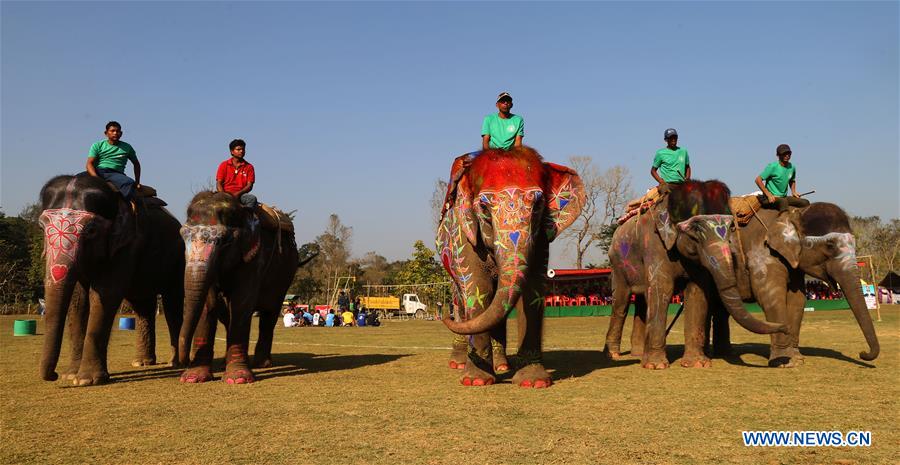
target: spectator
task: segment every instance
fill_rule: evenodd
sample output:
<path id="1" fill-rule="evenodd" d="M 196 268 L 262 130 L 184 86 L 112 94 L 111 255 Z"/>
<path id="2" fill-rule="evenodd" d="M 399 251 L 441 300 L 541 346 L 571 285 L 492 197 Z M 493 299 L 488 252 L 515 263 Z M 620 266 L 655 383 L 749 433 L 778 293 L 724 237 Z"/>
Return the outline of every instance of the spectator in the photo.
<path id="1" fill-rule="evenodd" d="M 352 326 L 354 322 L 354 320 L 353 313 L 348 309 L 343 312 L 341 316 L 343 321 L 342 320 L 342 325 L 345 326 Z"/>
<path id="2" fill-rule="evenodd" d="M 292 327 L 297 326 L 296 316 L 294 313 L 294 311 L 289 309 L 286 312 L 283 317 L 283 321 L 284 327 Z"/>
<path id="3" fill-rule="evenodd" d="M 310 313 L 308 308 L 306 309 L 305 309 L 302 315 L 302 317 L 306 325 L 310 325 L 312 324 L 312 320 L 313 318 L 311 313 Z"/>
<path id="4" fill-rule="evenodd" d="M 319 312 L 317 310 L 316 312 L 312 314 L 312 325 L 315 326 L 319 326 L 320 324 L 320 320 L 321 316 Z"/>
<path id="5" fill-rule="evenodd" d="M 380 322 L 377 313 L 377 311 L 372 311 L 367 313 L 366 320 L 366 325 L 368 326 L 375 327 L 380 326 Z"/>
<path id="6" fill-rule="evenodd" d="M 328 327 L 334 327 L 335 321 L 335 317 L 334 310 L 330 309 L 328 314 L 326 315 L 325 320 L 325 326 Z"/>
<path id="7" fill-rule="evenodd" d="M 344 291 L 340 291 L 340 293 L 337 301 L 338 309 L 343 312 L 349 308 L 350 302 L 348 297 Z"/>

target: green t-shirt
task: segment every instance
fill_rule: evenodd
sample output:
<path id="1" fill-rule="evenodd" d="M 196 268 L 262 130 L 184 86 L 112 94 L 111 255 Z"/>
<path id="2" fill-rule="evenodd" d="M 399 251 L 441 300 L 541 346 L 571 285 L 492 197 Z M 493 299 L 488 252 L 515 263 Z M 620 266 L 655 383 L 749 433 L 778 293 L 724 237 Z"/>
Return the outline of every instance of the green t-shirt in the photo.
<path id="1" fill-rule="evenodd" d="M 519 115 L 511 114 L 509 118 L 505 119 L 500 118 L 498 114 L 494 113 L 486 116 L 483 123 L 481 134 L 490 136 L 489 147 L 507 150 L 513 147 L 515 142 L 516 136 L 524 136 L 524 121 Z"/>
<path id="2" fill-rule="evenodd" d="M 685 181 L 686 167 L 690 165 L 689 156 L 687 150 L 681 147 L 677 147 L 675 151 L 666 147 L 657 151 L 653 161 L 653 166 L 662 179 L 668 183 L 680 183 Z"/>
<path id="3" fill-rule="evenodd" d="M 120 172 L 124 172 L 127 161 L 130 160 L 134 163 L 137 159 L 136 153 L 130 144 L 120 141 L 115 145 L 110 144 L 106 139 L 93 144 L 90 149 L 88 158 L 98 158 L 97 168 L 102 168 L 111 169 Z"/>
<path id="4" fill-rule="evenodd" d="M 775 197 L 787 197 L 790 182 L 795 180 L 796 172 L 794 165 L 789 162 L 787 166 L 783 166 L 778 162 L 774 162 L 767 165 L 760 174 L 760 178 L 764 181 L 766 189 Z"/>

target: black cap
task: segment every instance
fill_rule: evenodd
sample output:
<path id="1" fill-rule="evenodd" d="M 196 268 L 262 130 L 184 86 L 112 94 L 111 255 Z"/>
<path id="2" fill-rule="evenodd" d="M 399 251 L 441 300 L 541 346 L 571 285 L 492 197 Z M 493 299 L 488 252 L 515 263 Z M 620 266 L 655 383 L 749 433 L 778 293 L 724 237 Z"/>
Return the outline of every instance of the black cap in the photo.
<path id="1" fill-rule="evenodd" d="M 673 128 L 669 128 L 664 131 L 664 140 L 666 140 L 674 136 L 674 137 L 678 137 L 678 135 L 677 131 Z"/>
<path id="2" fill-rule="evenodd" d="M 776 155 L 780 156 L 784 154 L 791 154 L 792 152 L 790 146 L 786 144 L 781 144 L 777 147 L 776 151 Z"/>
<path id="3" fill-rule="evenodd" d="M 507 92 L 502 92 L 498 95 L 497 100 L 497 102 L 505 98 L 508 98 L 509 100 L 513 100 L 512 99 L 511 95 Z"/>

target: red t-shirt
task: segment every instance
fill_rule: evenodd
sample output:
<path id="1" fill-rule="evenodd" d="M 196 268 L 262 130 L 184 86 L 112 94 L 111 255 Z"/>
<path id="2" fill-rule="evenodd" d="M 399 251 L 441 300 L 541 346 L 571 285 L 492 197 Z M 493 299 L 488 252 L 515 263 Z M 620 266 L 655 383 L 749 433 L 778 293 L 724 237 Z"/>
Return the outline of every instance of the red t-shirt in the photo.
<path id="1" fill-rule="evenodd" d="M 236 166 L 232 163 L 232 159 L 228 159 L 220 164 L 217 171 L 216 180 L 223 182 L 223 187 L 225 192 L 232 194 L 239 192 L 250 183 L 255 182 L 255 172 L 252 164 L 245 161 L 241 166 Z"/>

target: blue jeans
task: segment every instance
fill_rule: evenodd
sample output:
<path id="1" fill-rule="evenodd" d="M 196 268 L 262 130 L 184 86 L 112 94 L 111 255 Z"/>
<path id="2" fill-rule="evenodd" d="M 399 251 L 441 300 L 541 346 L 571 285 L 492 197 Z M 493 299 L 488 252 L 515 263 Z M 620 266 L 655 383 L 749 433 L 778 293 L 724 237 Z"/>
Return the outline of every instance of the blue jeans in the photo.
<path id="1" fill-rule="evenodd" d="M 98 168 L 96 170 L 99 176 L 116 186 L 116 187 L 126 200 L 132 200 L 134 193 L 134 189 L 135 181 L 123 173 L 107 168 Z"/>

